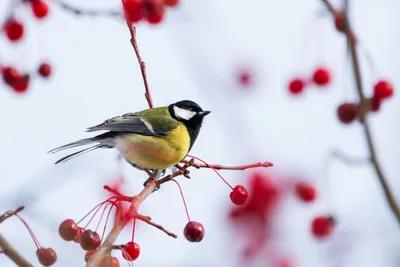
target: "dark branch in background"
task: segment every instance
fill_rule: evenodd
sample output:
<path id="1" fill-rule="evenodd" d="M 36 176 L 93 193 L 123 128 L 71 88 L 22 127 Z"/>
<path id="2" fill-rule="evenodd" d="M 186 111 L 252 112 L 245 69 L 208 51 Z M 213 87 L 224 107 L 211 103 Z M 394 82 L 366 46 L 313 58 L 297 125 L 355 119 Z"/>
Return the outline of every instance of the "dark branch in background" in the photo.
<path id="1" fill-rule="evenodd" d="M 0 253 L 4 254 L 5 255 L 18 266 L 28 267 L 32 267 L 34 266 L 21 255 L 19 253 L 7 240 L 4 236 L 0 234 Z M 10 210 L 6 212 L 2 215 L 0 217 L 0 223 L 4 222 L 8 218 L 13 216 L 24 209 L 23 205 L 15 210 Z"/>
<path id="2" fill-rule="evenodd" d="M 83 8 L 77 7 L 66 2 L 61 0 L 53 0 L 52 2 L 57 5 L 63 10 L 74 15 L 78 16 L 99 17 L 107 17 L 120 20 L 123 19 L 122 11 L 118 10 L 107 10 L 95 9 Z"/>
<path id="3" fill-rule="evenodd" d="M 378 178 L 389 206 L 396 218 L 398 223 L 400 224 L 400 209 L 398 205 L 394 196 L 391 191 L 387 180 L 384 175 L 376 153 L 376 151 L 368 121 L 365 117 L 366 114 L 362 114 L 362 116 L 360 120 L 367 143 L 369 152 L 370 161 Z M 348 14 L 349 14 L 349 0 L 344 0 L 345 31 L 346 38 L 348 46 L 349 47 L 356 87 L 360 103 L 362 106 L 367 100 L 364 94 L 362 82 L 362 78 L 358 56 L 356 48 L 356 43 L 355 39 L 352 34 L 355 31 L 352 31 L 350 26 Z M 332 4 L 327 0 L 321 0 L 326 6 L 328 10 L 334 18 L 337 11 L 333 8 Z"/>

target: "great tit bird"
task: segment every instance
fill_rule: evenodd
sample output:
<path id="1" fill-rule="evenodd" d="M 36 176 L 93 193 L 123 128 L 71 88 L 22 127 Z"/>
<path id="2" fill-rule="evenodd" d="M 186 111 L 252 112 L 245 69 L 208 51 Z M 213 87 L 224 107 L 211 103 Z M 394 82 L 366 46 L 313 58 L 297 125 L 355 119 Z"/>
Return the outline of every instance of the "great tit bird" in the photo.
<path id="1" fill-rule="evenodd" d="M 198 136 L 204 117 L 210 113 L 210 111 L 203 111 L 201 107 L 195 102 L 187 100 L 183 100 L 167 106 L 148 109 L 134 113 L 129 113 L 111 118 L 98 125 L 87 128 L 87 132 L 101 131 L 104 130 L 108 132 L 93 137 L 84 139 L 53 149 L 48 153 L 53 153 L 67 149 L 84 145 L 94 144 L 94 145 L 66 156 L 57 161 L 56 164 L 65 162 L 75 157 L 100 148 L 115 148 L 120 152 L 127 162 L 136 167 L 141 169 L 156 170 L 164 170 L 180 162 L 189 152 Z"/>

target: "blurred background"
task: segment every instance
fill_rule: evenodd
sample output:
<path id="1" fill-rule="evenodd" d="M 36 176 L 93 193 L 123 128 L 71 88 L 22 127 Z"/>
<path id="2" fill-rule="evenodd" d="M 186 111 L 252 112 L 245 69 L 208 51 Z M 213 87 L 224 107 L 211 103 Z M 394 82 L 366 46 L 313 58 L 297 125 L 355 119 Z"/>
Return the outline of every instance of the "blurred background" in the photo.
<path id="1" fill-rule="evenodd" d="M 326 161 L 331 150 L 339 149 L 356 158 L 367 158 L 368 151 L 360 123 L 344 125 L 336 118 L 336 106 L 346 101 L 358 101 L 351 70 L 346 58 L 345 39 L 333 26 L 332 19 L 319 0 L 293 1 L 181 0 L 178 6 L 167 10 L 163 22 L 157 25 L 141 22 L 137 26 L 138 44 L 147 68 L 154 104 L 160 106 L 184 99 L 191 99 L 212 112 L 206 119 L 200 135 L 191 153 L 211 163 L 238 165 L 261 161 L 272 161 L 275 167 L 260 171 L 279 188 L 279 204 L 267 215 L 274 219 L 264 225 L 269 231 L 261 231 L 267 241 L 262 244 L 254 255 L 243 257 L 243 249 L 251 245 L 244 231 L 257 231 L 249 225 L 233 223 L 230 215 L 235 208 L 229 199 L 229 190 L 211 170 L 191 170 L 191 180 L 180 178 L 192 219 L 201 222 L 207 231 L 203 242 L 193 244 L 186 241 L 181 233 L 187 221 L 178 189 L 173 183 L 168 183 L 144 202 L 139 211 L 180 236 L 175 240 L 145 224 L 138 222 L 135 239 L 141 245 L 141 255 L 133 265 L 143 267 L 161 266 L 166 267 L 266 266 L 270 267 L 381 266 L 390 267 L 399 266 L 400 234 L 398 224 L 387 204 L 373 169 L 367 164 L 348 165 L 336 160 Z M 48 155 L 50 149 L 87 136 L 85 129 L 110 117 L 147 108 L 142 79 L 126 25 L 119 18 L 78 16 L 61 8 L 59 0 L 51 0 L 49 16 L 39 21 L 26 6 L 20 5 L 13 14 L 26 26 L 23 39 L 16 43 L 9 41 L 3 33 L 0 37 L 0 63 L 3 67 L 12 65 L 25 72 L 34 72 L 41 62 L 50 62 L 53 72 L 49 79 L 32 76 L 27 91 L 19 94 L 3 83 L 0 87 L 0 119 L 2 123 L 0 163 L 0 213 L 24 204 L 27 209 L 20 214 L 28 221 L 43 246 L 54 248 L 58 254 L 57 266 L 84 266 L 84 252 L 77 244 L 64 242 L 58 235 L 58 224 L 68 218 L 79 220 L 93 207 L 108 197 L 101 186 L 114 183 L 120 174 L 124 177 L 123 192 L 130 195 L 139 193 L 146 176 L 125 163 L 118 162 L 116 151 L 97 151 L 59 165 L 53 164 L 62 154 Z M 400 61 L 397 52 L 400 42 L 398 27 L 400 2 L 396 0 L 352 0 L 351 5 L 351 19 L 357 36 L 364 48 L 360 54 L 363 79 L 366 95 L 372 95 L 374 81 L 381 78 L 389 79 L 395 86 L 399 84 Z M 384 104 L 380 111 L 369 116 L 380 163 L 396 197 L 400 195 L 398 158 L 400 129 L 398 125 L 400 101 L 396 95 Z M 35 247 L 23 225 L 14 217 L 1 224 L 0 231 L 19 251 L 36 265 Z M 298 75 L 308 78 L 318 66 L 327 66 L 332 74 L 332 82 L 324 88 L 309 86 L 302 95 L 294 96 L 287 91 L 287 81 Z M 320 241 L 311 234 L 311 220 L 321 214 L 332 214 L 338 222 L 330 238 Z M 304 203 L 296 199 L 291 183 L 302 179 L 316 187 L 319 196 L 313 203 Z M 108 10 L 121 10 L 119 1 L 102 0 L 68 0 L 68 4 L 81 8 Z M 221 172 L 232 185 L 242 184 L 249 188 L 254 170 Z M 0 1 L 1 23 L 9 16 L 9 7 L 18 0 Z M 128 230 L 119 237 L 119 243 L 128 242 L 131 234 Z M 5 256 L 0 256 L 0 266 L 14 266 Z M 124 267 L 128 265 L 118 253 L 114 253 Z M 373 65 L 368 62 L 366 47 L 373 59 Z"/>

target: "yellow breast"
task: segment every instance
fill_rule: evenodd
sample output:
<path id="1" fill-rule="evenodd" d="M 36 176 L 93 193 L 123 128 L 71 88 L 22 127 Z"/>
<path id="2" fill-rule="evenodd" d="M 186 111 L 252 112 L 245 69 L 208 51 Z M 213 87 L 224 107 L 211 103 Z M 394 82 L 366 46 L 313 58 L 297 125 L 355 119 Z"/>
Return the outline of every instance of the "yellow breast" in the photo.
<path id="1" fill-rule="evenodd" d="M 187 155 L 190 144 L 190 138 L 188 132 L 183 124 L 179 124 L 177 128 L 172 131 L 166 136 L 162 137 L 146 136 L 135 134 L 124 134 L 117 142 L 116 147 L 127 160 L 141 168 L 148 169 L 164 169 L 172 166 L 178 163 Z"/>

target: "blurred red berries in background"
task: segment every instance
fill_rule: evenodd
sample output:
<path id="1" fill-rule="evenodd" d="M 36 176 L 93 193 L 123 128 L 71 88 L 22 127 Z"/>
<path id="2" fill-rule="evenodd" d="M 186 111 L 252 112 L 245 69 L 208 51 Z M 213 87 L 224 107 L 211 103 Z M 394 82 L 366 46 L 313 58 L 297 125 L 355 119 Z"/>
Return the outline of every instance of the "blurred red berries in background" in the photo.
<path id="1" fill-rule="evenodd" d="M 337 116 L 340 121 L 345 124 L 348 124 L 354 121 L 356 118 L 357 117 L 358 105 L 354 103 L 342 103 L 337 109 Z"/>
<path id="2" fill-rule="evenodd" d="M 295 191 L 297 198 L 304 202 L 312 202 L 316 199 L 317 195 L 317 192 L 314 186 L 312 186 L 312 185 L 302 181 L 295 183 Z"/>
<path id="3" fill-rule="evenodd" d="M 312 77 L 312 81 L 317 85 L 323 87 L 321 86 L 325 86 L 329 84 L 331 80 L 331 74 L 329 70 L 325 67 L 318 67 L 314 72 Z"/>
<path id="4" fill-rule="evenodd" d="M 312 220 L 311 227 L 311 231 L 314 237 L 318 239 L 323 239 L 327 238 L 331 236 L 333 232 L 335 224 L 335 219 L 331 216 L 326 215 L 322 215 L 317 217 L 316 217 Z"/>
<path id="5" fill-rule="evenodd" d="M 19 21 L 15 19 L 11 18 L 12 19 L 8 19 L 3 26 L 3 29 L 7 37 L 10 41 L 15 42 L 21 40 L 23 36 L 24 32 L 24 25 Z"/>

